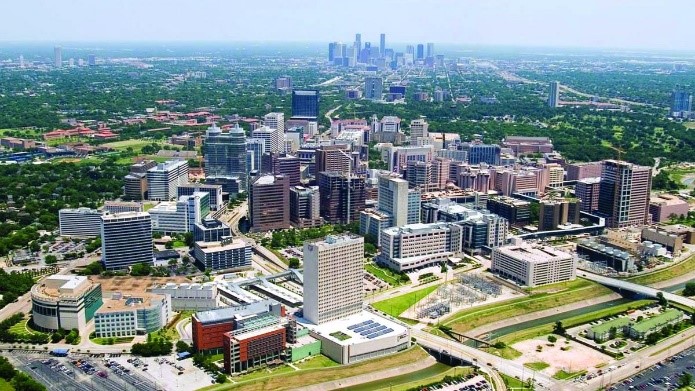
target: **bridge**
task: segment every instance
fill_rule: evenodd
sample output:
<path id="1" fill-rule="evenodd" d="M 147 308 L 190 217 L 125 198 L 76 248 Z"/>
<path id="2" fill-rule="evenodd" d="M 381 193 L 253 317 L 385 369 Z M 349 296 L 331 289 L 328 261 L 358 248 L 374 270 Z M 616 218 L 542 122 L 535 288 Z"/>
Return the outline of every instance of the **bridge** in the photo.
<path id="1" fill-rule="evenodd" d="M 648 297 L 657 298 L 657 294 L 661 293 L 665 299 L 671 302 L 676 303 L 691 309 L 695 311 L 695 300 L 668 292 L 661 290 L 623 280 L 602 276 L 588 272 L 582 271 L 578 274 L 583 278 L 596 282 L 602 285 L 622 290 L 639 294 Z"/>
<path id="2" fill-rule="evenodd" d="M 448 331 L 441 330 L 445 333 L 455 339 L 459 342 L 462 343 L 467 340 L 471 340 L 475 342 L 477 347 L 483 346 L 488 347 L 493 346 L 489 341 L 471 336 L 465 335 L 452 330 L 446 330 Z"/>

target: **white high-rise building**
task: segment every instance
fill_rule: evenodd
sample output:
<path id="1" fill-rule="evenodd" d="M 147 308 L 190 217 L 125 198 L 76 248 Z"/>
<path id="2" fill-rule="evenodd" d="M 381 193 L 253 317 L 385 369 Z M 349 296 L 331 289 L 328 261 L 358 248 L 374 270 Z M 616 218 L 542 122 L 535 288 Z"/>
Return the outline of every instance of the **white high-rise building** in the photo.
<path id="1" fill-rule="evenodd" d="M 59 212 L 59 218 L 60 236 L 88 237 L 95 237 L 100 235 L 101 218 L 102 212 L 93 209 L 82 207 L 83 208 L 71 209 L 61 209 Z"/>
<path id="2" fill-rule="evenodd" d="M 282 152 L 284 148 L 284 136 L 283 132 L 277 129 L 274 129 L 267 126 L 263 126 L 259 128 L 252 131 L 251 137 L 264 140 L 264 153 Z"/>
<path id="3" fill-rule="evenodd" d="M 285 133 L 285 126 L 284 113 L 278 112 L 273 112 L 265 115 L 263 120 L 263 124 L 268 127 L 272 129 L 276 129 L 280 131 L 280 133 Z"/>
<path id="4" fill-rule="evenodd" d="M 430 144 L 427 139 L 428 139 L 428 123 L 423 119 L 417 119 L 410 122 L 410 144 L 415 146 L 427 144 Z"/>
<path id="5" fill-rule="evenodd" d="M 168 161 L 164 163 L 160 163 L 147 171 L 148 189 L 148 199 L 152 200 L 167 201 L 177 196 L 177 187 L 188 183 L 188 170 L 189 172 L 188 162 L 184 160 L 179 161 Z"/>
<path id="6" fill-rule="evenodd" d="M 334 236 L 330 235 L 323 240 L 312 242 L 306 242 L 303 249 L 304 267 L 304 296 L 303 317 L 310 322 L 317 325 L 362 312 L 363 296 L 363 274 L 364 238 L 347 235 Z"/>
<path id="7" fill-rule="evenodd" d="M 555 108 L 560 107 L 559 93 L 560 91 L 560 83 L 556 81 L 554 81 L 550 83 L 548 102 L 549 107 Z"/>

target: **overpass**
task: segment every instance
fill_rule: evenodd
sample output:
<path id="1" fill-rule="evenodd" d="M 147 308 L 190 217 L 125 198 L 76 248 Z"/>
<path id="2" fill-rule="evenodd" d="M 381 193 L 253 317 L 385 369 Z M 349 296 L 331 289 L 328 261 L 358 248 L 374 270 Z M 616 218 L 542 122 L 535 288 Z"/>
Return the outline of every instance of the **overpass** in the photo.
<path id="1" fill-rule="evenodd" d="M 534 382 L 537 390 L 569 391 L 578 389 L 574 384 L 553 379 L 549 376 L 526 367 L 521 363 L 505 359 L 500 357 L 457 342 L 452 340 L 437 336 L 415 328 L 411 328 L 411 336 L 416 338 L 417 343 L 424 347 L 471 363 L 482 368 L 492 369 L 521 380 Z"/>
<path id="2" fill-rule="evenodd" d="M 599 284 L 617 289 L 635 293 L 648 297 L 656 298 L 658 293 L 664 294 L 662 296 L 670 302 L 676 303 L 691 309 L 695 311 L 695 300 L 668 292 L 661 290 L 623 280 L 602 276 L 588 272 L 583 271 L 579 272 L 581 277 Z"/>

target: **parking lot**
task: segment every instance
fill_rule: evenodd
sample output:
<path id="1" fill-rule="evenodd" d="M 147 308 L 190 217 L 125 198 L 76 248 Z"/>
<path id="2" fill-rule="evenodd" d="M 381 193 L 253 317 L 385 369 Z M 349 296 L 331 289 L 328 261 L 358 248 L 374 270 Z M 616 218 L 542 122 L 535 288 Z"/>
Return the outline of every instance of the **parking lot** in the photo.
<path id="1" fill-rule="evenodd" d="M 489 382 L 482 376 L 469 375 L 464 379 L 460 381 L 453 381 L 449 383 L 445 383 L 434 386 L 428 387 L 428 390 L 455 391 L 492 391 L 493 389 Z"/>
<path id="2" fill-rule="evenodd" d="M 171 390 L 191 390 L 200 388 L 204 386 L 214 384 L 214 376 L 206 373 L 193 365 L 192 359 L 178 361 L 173 353 L 172 355 L 161 357 L 137 358 L 123 356 L 115 358 L 109 359 L 109 362 L 117 364 L 117 366 L 112 364 L 110 369 L 118 376 L 126 377 L 136 375 L 147 380 L 152 384 L 156 382 L 160 389 Z M 123 371 L 123 375 L 118 373 Z"/>
<path id="3" fill-rule="evenodd" d="M 683 352 L 646 369 L 646 370 L 611 387 L 607 390 L 623 391 L 634 390 L 655 390 L 662 391 L 678 389 L 678 380 L 683 373 L 689 373 L 695 376 L 695 348 L 691 348 Z"/>

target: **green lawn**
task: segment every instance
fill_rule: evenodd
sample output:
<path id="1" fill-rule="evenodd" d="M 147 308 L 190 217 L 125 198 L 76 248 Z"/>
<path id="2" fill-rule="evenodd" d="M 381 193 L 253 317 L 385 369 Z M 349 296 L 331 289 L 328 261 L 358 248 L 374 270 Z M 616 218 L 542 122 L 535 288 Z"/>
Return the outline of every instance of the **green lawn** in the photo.
<path id="1" fill-rule="evenodd" d="M 509 346 L 505 346 L 505 347 L 500 349 L 493 347 L 484 348 L 483 350 L 487 351 L 487 352 L 498 356 L 507 359 L 512 360 L 522 356 L 521 352 Z"/>
<path id="2" fill-rule="evenodd" d="M 370 263 L 365 265 L 365 269 L 370 273 L 392 286 L 399 286 L 409 281 L 409 278 L 407 281 L 401 279 L 401 275 L 395 273 L 389 269 L 380 267 L 372 263 Z"/>
<path id="3" fill-rule="evenodd" d="M 585 280 L 579 279 L 568 285 L 557 287 L 545 287 L 546 291 L 535 291 L 529 296 L 472 308 L 460 311 L 452 315 L 445 320 L 444 324 L 452 327 L 455 332 L 463 333 L 483 325 L 525 314 L 545 310 L 563 305 L 582 301 L 610 294 L 611 290 L 598 284 Z M 547 289 L 555 289 L 555 291 L 547 291 Z"/>
<path id="4" fill-rule="evenodd" d="M 405 294 L 371 304 L 374 308 L 390 315 L 396 317 L 437 289 L 439 285 L 435 285 Z"/>
<path id="5" fill-rule="evenodd" d="M 327 368 L 337 366 L 339 366 L 339 364 L 327 357 L 323 355 L 318 355 L 313 357 L 312 357 L 298 363 L 294 363 L 293 365 L 301 369 L 306 369 Z"/>
<path id="6" fill-rule="evenodd" d="M 177 240 L 173 242 L 173 247 L 176 248 L 187 247 L 185 242 L 180 240 Z"/>
<path id="7" fill-rule="evenodd" d="M 554 378 L 560 380 L 566 380 L 574 378 L 582 375 L 586 373 L 586 371 L 584 370 L 573 372 L 567 372 L 563 370 L 560 370 L 552 376 Z"/>
<path id="8" fill-rule="evenodd" d="M 695 267 L 695 255 L 683 261 L 674 265 L 651 273 L 629 278 L 627 280 L 631 282 L 643 285 L 647 285 L 669 280 L 680 276 L 694 269 Z"/>
<path id="9" fill-rule="evenodd" d="M 0 391 L 15 391 L 15 388 L 7 381 L 1 378 L 0 379 Z"/>
<path id="10" fill-rule="evenodd" d="M 544 362 L 530 362 L 528 363 L 524 363 L 524 366 L 533 370 L 540 371 L 549 367 L 550 366 L 548 363 Z"/>
<path id="11" fill-rule="evenodd" d="M 266 368 L 260 369 L 250 373 L 243 375 L 231 377 L 237 383 L 253 381 L 258 379 L 267 378 L 289 373 L 296 372 L 295 369 L 287 365 L 283 365 L 270 369 Z"/>
<path id="12" fill-rule="evenodd" d="M 508 389 L 519 390 L 532 390 L 535 388 L 529 386 L 521 381 L 515 378 L 500 373 L 501 376 L 505 384 L 508 388 Z"/>
<path id="13" fill-rule="evenodd" d="M 31 335 L 37 333 L 29 329 L 27 325 L 29 321 L 29 319 L 25 319 L 10 327 L 9 332 L 16 335 Z"/>
<path id="14" fill-rule="evenodd" d="M 638 300 L 608 308 L 576 316 L 561 320 L 565 328 L 573 327 L 611 316 L 621 314 L 630 309 L 634 309 L 654 303 L 654 300 Z M 552 333 L 554 322 L 520 330 L 516 332 L 508 334 L 498 339 L 508 345 L 513 344 L 517 342 L 545 335 Z"/>
<path id="15" fill-rule="evenodd" d="M 134 338 L 135 337 L 116 337 L 114 338 L 113 339 L 113 344 L 127 343 L 131 342 Z M 90 341 L 100 345 L 110 345 L 106 342 L 108 342 L 110 338 L 91 338 Z"/>

